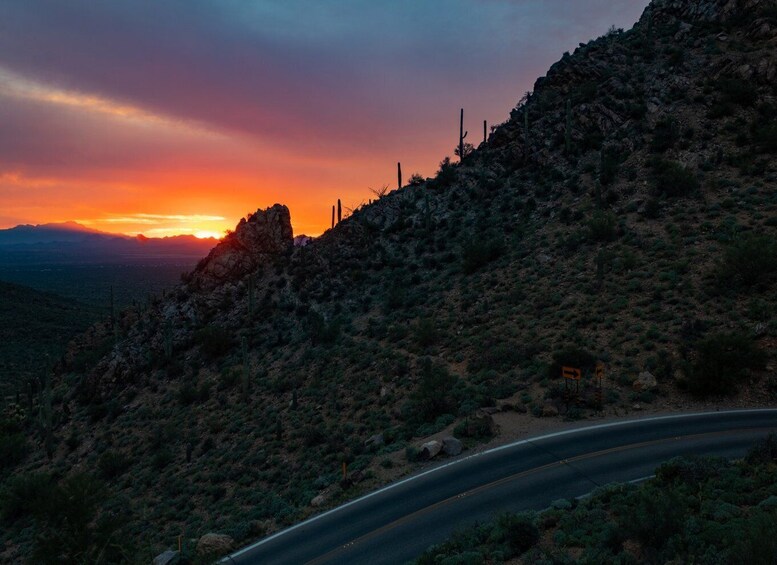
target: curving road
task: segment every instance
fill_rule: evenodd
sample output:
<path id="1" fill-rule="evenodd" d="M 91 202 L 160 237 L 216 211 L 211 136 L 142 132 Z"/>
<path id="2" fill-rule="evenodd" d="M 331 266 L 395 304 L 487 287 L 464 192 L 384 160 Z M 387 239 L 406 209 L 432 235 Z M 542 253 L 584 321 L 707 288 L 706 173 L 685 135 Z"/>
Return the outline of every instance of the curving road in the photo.
<path id="1" fill-rule="evenodd" d="M 777 432 L 777 408 L 674 415 L 627 420 L 577 428 L 531 438 L 451 461 L 397 482 L 261 540 L 224 558 L 222 562 L 238 565 L 259 564 L 367 564 L 374 565 L 403 563 L 416 557 L 428 546 L 446 539 L 454 529 L 473 522 L 487 520 L 498 512 L 545 508 L 555 499 L 581 496 L 602 484 L 637 480 L 651 475 L 659 464 L 675 456 L 692 454 L 737 457 L 743 455 L 754 442 L 770 433 Z"/>

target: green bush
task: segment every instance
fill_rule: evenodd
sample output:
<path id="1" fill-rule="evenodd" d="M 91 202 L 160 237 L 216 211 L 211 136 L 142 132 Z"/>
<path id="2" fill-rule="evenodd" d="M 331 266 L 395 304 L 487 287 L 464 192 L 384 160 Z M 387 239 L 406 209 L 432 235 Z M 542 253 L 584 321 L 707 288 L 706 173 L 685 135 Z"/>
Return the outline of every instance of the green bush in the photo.
<path id="1" fill-rule="evenodd" d="M 519 555 L 536 545 L 540 538 L 540 534 L 533 516 L 529 514 L 511 515 L 513 514 L 506 514 L 499 517 L 497 521 L 497 528 L 503 532 L 505 541 L 506 541 L 513 555 Z"/>
<path id="2" fill-rule="evenodd" d="M 24 516 L 33 513 L 37 508 L 50 494 L 52 487 L 52 479 L 50 475 L 34 473 L 16 475 L 9 479 L 5 484 L 0 495 L 0 514 L 5 522 L 12 522 Z"/>
<path id="3" fill-rule="evenodd" d="M 576 347 L 568 347 L 555 353 L 548 368 L 548 378 L 553 379 L 557 379 L 561 378 L 561 370 L 563 366 L 580 368 L 583 373 L 592 371 L 595 367 L 597 359 L 593 354 L 583 349 Z"/>
<path id="4" fill-rule="evenodd" d="M 770 236 L 754 234 L 749 234 L 734 241 L 725 251 L 716 273 L 719 283 L 729 285 L 753 286 L 766 280 L 777 272 L 777 242 Z"/>
<path id="5" fill-rule="evenodd" d="M 653 152 L 658 153 L 663 153 L 670 149 L 680 137 L 678 128 L 675 122 L 670 116 L 657 122 L 655 127 L 652 141 L 650 147 Z"/>
<path id="6" fill-rule="evenodd" d="M 699 188 L 699 184 L 698 180 L 692 171 L 679 163 L 672 161 L 660 159 L 656 159 L 651 162 L 652 174 L 655 190 L 658 195 L 664 194 L 668 197 L 678 197 L 687 195 L 695 191 Z"/>
<path id="7" fill-rule="evenodd" d="M 28 451 L 28 445 L 24 434 L 18 431 L 6 431 L 0 431 L 0 469 L 9 468 L 14 467 L 24 459 Z"/>
<path id="8" fill-rule="evenodd" d="M 696 359 L 691 369 L 688 380 L 689 391 L 699 396 L 732 394 L 736 392 L 738 383 L 744 378 L 748 369 L 757 369 L 764 366 L 766 359 L 766 355 L 749 336 L 740 333 L 712 334 L 697 345 Z"/>
<path id="9" fill-rule="evenodd" d="M 442 415 L 453 412 L 455 408 L 455 403 L 451 393 L 456 382 L 456 376 L 451 374 L 445 366 L 432 363 L 431 359 L 425 358 L 420 361 L 420 384 L 412 396 L 413 411 L 424 422 L 432 422 Z"/>
<path id="10" fill-rule="evenodd" d="M 199 345 L 202 353 L 206 356 L 212 358 L 217 358 L 225 354 L 231 349 L 233 342 L 231 333 L 226 329 L 220 326 L 214 325 L 209 325 L 196 332 L 194 337 L 195 343 Z"/>
<path id="11" fill-rule="evenodd" d="M 773 433 L 768 436 L 751 447 L 747 454 L 745 461 L 751 465 L 766 463 L 767 464 L 777 462 L 777 436 Z"/>
<path id="12" fill-rule="evenodd" d="M 758 93 L 757 88 L 753 82 L 734 77 L 723 77 L 717 81 L 716 86 L 721 98 L 722 104 L 731 104 L 748 107 L 754 105 L 758 98 Z"/>
<path id="13" fill-rule="evenodd" d="M 597 210 L 588 222 L 589 234 L 594 241 L 612 241 L 615 237 L 616 219 L 614 213 Z"/>
<path id="14" fill-rule="evenodd" d="M 102 475 L 105 479 L 110 480 L 119 476 L 125 472 L 129 466 L 130 462 L 128 458 L 123 453 L 109 450 L 102 454 L 98 462 L 98 467 Z"/>
<path id="15" fill-rule="evenodd" d="M 489 263 L 502 256 L 505 251 L 505 246 L 502 238 L 497 236 L 483 237 L 473 236 L 462 246 L 462 269 L 466 274 L 470 274 L 480 269 Z"/>

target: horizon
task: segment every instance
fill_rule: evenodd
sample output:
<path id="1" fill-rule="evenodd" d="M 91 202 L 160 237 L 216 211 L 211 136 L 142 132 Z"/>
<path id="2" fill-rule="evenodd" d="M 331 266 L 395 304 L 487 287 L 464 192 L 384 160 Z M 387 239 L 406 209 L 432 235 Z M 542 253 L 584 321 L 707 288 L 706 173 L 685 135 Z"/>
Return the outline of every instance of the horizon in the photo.
<path id="1" fill-rule="evenodd" d="M 279 202 L 290 207 L 294 232 L 316 236 L 328 229 L 331 206 L 340 198 L 345 209 L 357 207 L 372 198 L 371 188 L 396 187 L 396 163 L 401 161 L 404 180 L 414 173 L 432 177 L 444 156 L 451 156 L 458 137 L 458 109 L 465 109 L 465 125 L 475 146 L 484 120 L 491 126 L 504 122 L 517 102 L 564 52 L 605 33 L 610 26 L 630 28 L 647 5 L 647 0 L 616 2 L 589 0 L 568 7 L 559 0 L 522 2 L 487 0 L 458 0 L 444 11 L 408 3 L 323 6 L 304 0 L 281 7 L 268 2 L 247 6 L 234 2 L 154 5 L 154 20 L 145 16 L 151 8 L 123 1 L 97 6 L 80 0 L 66 5 L 48 0 L 3 6 L 0 42 L 0 118 L 9 125 L 0 136 L 0 227 L 70 221 L 110 233 L 147 236 L 223 234 L 250 211 Z"/>

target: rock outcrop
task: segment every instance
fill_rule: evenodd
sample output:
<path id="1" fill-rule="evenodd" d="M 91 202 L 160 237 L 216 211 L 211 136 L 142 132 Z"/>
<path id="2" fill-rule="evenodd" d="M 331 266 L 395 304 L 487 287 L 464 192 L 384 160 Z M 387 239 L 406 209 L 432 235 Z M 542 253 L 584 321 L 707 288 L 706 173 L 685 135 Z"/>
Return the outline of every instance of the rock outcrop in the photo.
<path id="1" fill-rule="evenodd" d="M 224 534 L 209 533 L 202 536 L 198 541 L 196 547 L 197 554 L 203 556 L 220 556 L 225 554 L 233 548 L 234 544 L 234 540 L 229 536 Z"/>
<path id="2" fill-rule="evenodd" d="M 289 209 L 284 205 L 276 204 L 265 210 L 258 210 L 247 218 L 241 219 L 234 232 L 227 235 L 197 266 L 191 276 L 191 282 L 199 289 L 212 289 L 228 281 L 237 280 L 275 258 L 283 256 L 293 248 L 294 242 Z"/>

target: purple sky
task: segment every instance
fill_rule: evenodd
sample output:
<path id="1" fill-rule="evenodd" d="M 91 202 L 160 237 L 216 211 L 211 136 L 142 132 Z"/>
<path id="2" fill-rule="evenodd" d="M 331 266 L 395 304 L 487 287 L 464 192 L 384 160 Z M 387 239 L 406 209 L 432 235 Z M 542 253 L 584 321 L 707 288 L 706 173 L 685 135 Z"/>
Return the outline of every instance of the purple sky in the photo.
<path id="1" fill-rule="evenodd" d="M 105 230 L 158 233 L 225 229 L 249 211 L 278 201 L 289 203 L 297 232 L 320 233 L 325 227 L 328 206 L 339 196 L 349 206 L 371 197 L 368 187 L 394 183 L 396 162 L 402 160 L 406 178 L 414 170 L 431 176 L 442 156 L 451 155 L 458 136 L 458 108 L 464 107 L 470 131 L 479 132 L 484 118 L 491 124 L 502 122 L 518 100 L 562 53 L 606 32 L 611 25 L 628 28 L 637 20 L 648 0 L 414 0 L 286 0 L 278 2 L 238 0 L 0 0 L 0 228 L 19 223 L 77 219 Z M 127 221 L 144 214 L 200 216 L 200 224 L 187 226 L 181 219 L 142 226 Z M 221 218 L 202 225 L 202 215 Z"/>

